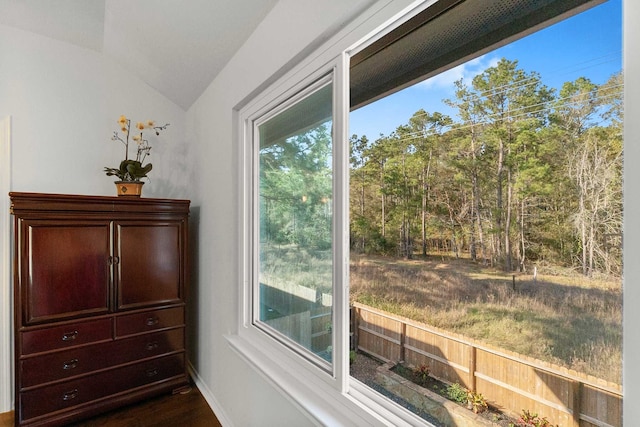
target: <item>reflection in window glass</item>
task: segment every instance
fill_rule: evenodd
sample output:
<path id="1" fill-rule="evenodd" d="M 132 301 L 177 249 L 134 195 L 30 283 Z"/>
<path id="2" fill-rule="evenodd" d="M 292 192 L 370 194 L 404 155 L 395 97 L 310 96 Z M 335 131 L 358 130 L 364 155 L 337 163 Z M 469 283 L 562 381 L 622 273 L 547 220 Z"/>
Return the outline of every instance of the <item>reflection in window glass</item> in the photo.
<path id="1" fill-rule="evenodd" d="M 332 337 L 332 139 L 331 131 L 332 84 L 327 84 L 258 126 L 260 139 L 259 162 L 259 305 L 255 320 L 286 337 L 325 360 L 331 361 Z"/>

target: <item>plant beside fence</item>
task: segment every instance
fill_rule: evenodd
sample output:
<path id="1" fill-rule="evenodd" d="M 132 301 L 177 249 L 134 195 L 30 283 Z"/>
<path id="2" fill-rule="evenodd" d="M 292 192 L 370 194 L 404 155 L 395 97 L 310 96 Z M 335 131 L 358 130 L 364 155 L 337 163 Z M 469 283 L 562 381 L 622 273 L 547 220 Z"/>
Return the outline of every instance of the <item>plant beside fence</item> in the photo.
<path id="1" fill-rule="evenodd" d="M 562 427 L 622 427 L 622 391 L 620 385 L 522 355 L 482 344 L 458 334 L 452 333 L 355 303 L 352 308 L 352 328 L 356 348 L 383 361 L 402 361 L 414 366 L 428 365 L 432 376 L 449 383 L 458 383 L 483 395 L 495 407 L 515 417 L 527 409 L 547 418 Z"/>

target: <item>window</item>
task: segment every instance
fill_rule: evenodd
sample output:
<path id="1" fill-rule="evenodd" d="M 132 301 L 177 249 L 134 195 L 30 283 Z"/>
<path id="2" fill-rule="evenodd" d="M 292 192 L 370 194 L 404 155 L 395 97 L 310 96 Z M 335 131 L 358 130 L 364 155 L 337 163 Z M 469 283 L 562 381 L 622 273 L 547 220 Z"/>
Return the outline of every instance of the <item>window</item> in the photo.
<path id="1" fill-rule="evenodd" d="M 455 383 L 482 393 L 486 399 L 514 415 L 531 408 L 554 423 L 565 425 L 575 412 L 586 419 L 617 426 L 621 421 L 619 407 L 596 412 L 594 403 L 583 401 L 577 410 L 565 395 L 558 406 L 542 395 L 562 395 L 560 389 L 573 381 L 584 383 L 600 406 L 609 398 L 622 404 L 622 99 L 621 2 L 613 0 L 505 45 L 352 112 L 351 239 L 352 257 L 351 296 L 358 322 L 358 356 L 352 368 L 353 376 L 375 387 L 381 382 L 372 374 L 384 361 L 403 362 L 396 367 L 412 377 L 411 369 L 424 369 L 416 379 L 441 390 Z M 589 375 L 612 384 L 600 390 Z M 545 374 L 557 377 L 558 384 L 545 382 Z M 563 374 L 567 368 L 576 371 L 573 379 Z M 522 372 L 517 378 L 504 372 Z M 534 365 L 537 373 L 524 373 Z"/>
<path id="2" fill-rule="evenodd" d="M 340 390 L 347 375 L 345 362 L 333 356 L 342 353 L 347 346 L 347 331 L 334 325 L 344 325 L 345 304 L 349 304 L 342 286 L 346 269 L 342 267 L 345 250 L 347 192 L 340 191 L 341 198 L 336 198 L 337 190 L 346 184 L 346 166 L 347 151 L 345 125 L 346 103 L 336 101 L 343 98 L 346 63 L 343 54 L 326 62 L 314 73 L 293 83 L 275 97 L 259 99 L 241 112 L 240 131 L 244 137 L 242 146 L 243 211 L 247 220 L 243 229 L 243 302 L 241 335 L 262 351 L 273 351 L 279 365 L 288 357 L 310 363 L 323 383 L 334 390 Z"/>
<path id="3" fill-rule="evenodd" d="M 365 105 L 426 78 L 437 75 L 489 50 L 593 4 L 585 0 L 559 1 L 516 0 L 510 1 L 440 0 L 421 3 L 403 11 L 401 17 L 369 37 L 373 29 L 356 22 L 327 42 L 327 46 L 244 105 L 239 113 L 242 206 L 241 211 L 246 221 L 242 230 L 242 315 L 238 334 L 243 340 L 229 339 L 235 349 L 269 377 L 305 409 L 325 422 L 332 417 L 363 425 L 386 423 L 410 425 L 423 422 L 349 377 L 349 219 L 347 214 L 349 191 L 349 144 L 346 136 L 349 110 Z M 366 12 L 372 16 L 376 14 L 396 15 L 398 11 L 388 4 L 386 9 Z M 374 412 L 359 410 L 363 402 Z M 353 413 L 361 414 L 361 420 L 353 420 Z"/>
<path id="4" fill-rule="evenodd" d="M 253 323 L 264 330 L 290 342 L 295 348 L 306 350 L 329 364 L 332 359 L 332 288 L 333 261 L 332 256 L 332 217 L 332 110 L 333 88 L 330 77 L 325 77 L 296 95 L 264 120 L 256 120 L 254 141 L 259 142 L 257 183 L 259 202 L 257 208 L 259 241 L 254 243 L 258 248 L 258 275 L 254 290 Z"/>

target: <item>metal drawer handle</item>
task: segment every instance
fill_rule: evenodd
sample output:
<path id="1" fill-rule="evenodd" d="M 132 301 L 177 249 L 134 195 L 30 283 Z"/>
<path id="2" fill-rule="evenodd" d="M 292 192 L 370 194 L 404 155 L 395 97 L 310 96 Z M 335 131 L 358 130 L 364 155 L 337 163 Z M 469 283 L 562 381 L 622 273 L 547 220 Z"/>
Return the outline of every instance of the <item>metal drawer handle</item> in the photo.
<path id="1" fill-rule="evenodd" d="M 67 392 L 63 394 L 63 398 L 62 396 L 63 401 L 69 401 L 74 399 L 78 397 L 78 389 L 74 389 L 72 390 Z"/>
<path id="2" fill-rule="evenodd" d="M 148 317 L 146 320 L 146 325 L 149 326 L 154 326 L 158 324 L 159 322 L 159 318 L 155 316 L 151 316 L 153 317 Z"/>
<path id="3" fill-rule="evenodd" d="M 69 370 L 74 369 L 77 367 L 79 360 L 77 359 L 73 359 L 63 363 L 63 370 Z"/>
<path id="4" fill-rule="evenodd" d="M 146 344 L 146 349 L 149 351 L 156 350 L 159 346 L 158 342 L 157 341 L 153 341 Z"/>
<path id="5" fill-rule="evenodd" d="M 64 333 L 62 337 L 62 341 L 72 341 L 76 339 L 78 335 L 78 331 L 76 329 L 76 331 Z"/>
<path id="6" fill-rule="evenodd" d="M 146 372 L 145 371 L 147 377 L 153 377 L 159 374 L 157 369 L 147 369 Z"/>

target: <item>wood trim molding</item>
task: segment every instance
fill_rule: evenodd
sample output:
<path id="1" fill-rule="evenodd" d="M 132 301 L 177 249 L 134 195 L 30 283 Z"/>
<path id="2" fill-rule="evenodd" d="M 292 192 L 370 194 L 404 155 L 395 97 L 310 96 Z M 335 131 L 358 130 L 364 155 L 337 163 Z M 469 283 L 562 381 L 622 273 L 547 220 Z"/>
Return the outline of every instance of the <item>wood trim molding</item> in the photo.
<path id="1" fill-rule="evenodd" d="M 0 406 L 0 413 L 8 412 L 13 409 L 13 396 L 12 359 L 13 349 L 12 328 L 13 324 L 11 304 L 11 276 L 12 278 L 10 239 L 11 225 L 9 211 L 10 172 L 11 160 L 10 154 L 11 130 L 11 116 L 0 118 Z"/>

